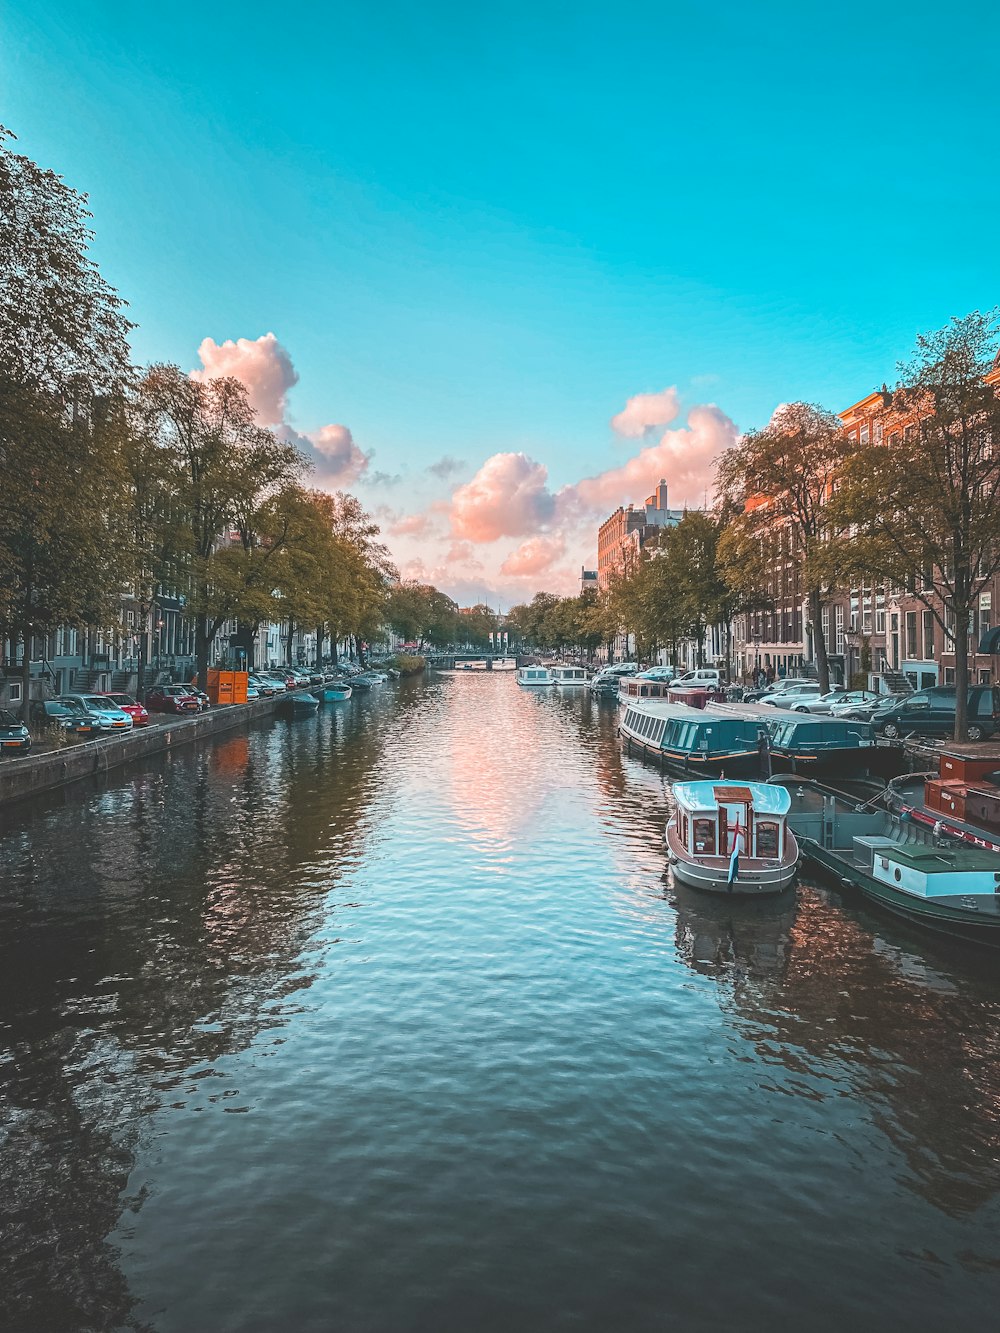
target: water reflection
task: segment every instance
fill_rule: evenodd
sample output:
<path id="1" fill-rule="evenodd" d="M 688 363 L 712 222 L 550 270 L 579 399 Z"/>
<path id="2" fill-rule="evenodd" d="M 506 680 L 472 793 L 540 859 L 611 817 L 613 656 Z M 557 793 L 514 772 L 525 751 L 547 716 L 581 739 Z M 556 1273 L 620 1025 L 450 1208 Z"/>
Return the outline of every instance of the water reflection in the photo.
<path id="1" fill-rule="evenodd" d="M 826 1329 L 904 1316 L 910 1330 L 987 1308 L 994 1255 L 983 1238 L 998 1218 L 998 986 L 992 965 L 919 939 L 808 881 L 788 897 L 745 903 L 712 899 L 670 882 L 662 847 L 670 781 L 619 750 L 615 711 L 583 694 L 532 694 L 508 680 L 473 676 L 402 684 L 298 722 L 266 724 L 198 754 L 180 751 L 103 783 L 10 812 L 0 846 L 0 1180 L 5 1239 L 0 1269 L 0 1322 L 19 1329 L 196 1328 L 662 1328 L 665 1309 L 683 1328 L 716 1327 L 735 1310 L 749 1330 L 787 1323 L 828 1280 L 832 1253 L 852 1276 L 808 1325 Z M 794 1274 L 770 1261 L 793 1247 Z"/>

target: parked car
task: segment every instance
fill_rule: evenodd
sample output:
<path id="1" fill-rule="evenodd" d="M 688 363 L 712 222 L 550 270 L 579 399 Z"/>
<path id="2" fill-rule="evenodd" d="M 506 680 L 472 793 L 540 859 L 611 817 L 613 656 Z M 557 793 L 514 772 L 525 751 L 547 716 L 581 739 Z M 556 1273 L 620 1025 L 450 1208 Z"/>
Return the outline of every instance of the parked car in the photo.
<path id="1" fill-rule="evenodd" d="M 132 718 L 134 726 L 144 726 L 149 724 L 149 713 L 144 706 L 129 695 L 121 693 L 102 693 L 94 697 L 105 698 L 121 710 L 129 714 Z"/>
<path id="2" fill-rule="evenodd" d="M 835 717 L 846 718 L 850 720 L 870 721 L 875 712 L 908 697 L 908 694 L 872 694 L 866 691 L 869 696 L 864 702 L 847 702 L 831 705 L 831 715 Z"/>
<path id="3" fill-rule="evenodd" d="M 706 668 L 697 668 L 688 671 L 677 677 L 673 683 L 679 687 L 699 687 L 708 689 L 719 688 L 721 684 L 721 673 L 718 669 Z"/>
<path id="4" fill-rule="evenodd" d="M 189 686 L 183 685 L 172 684 L 168 685 L 153 685 L 146 693 L 146 706 L 151 711 L 187 715 L 197 714 L 200 710 L 199 699 Z"/>
<path id="5" fill-rule="evenodd" d="M 797 704 L 809 702 L 820 697 L 820 689 L 818 681 L 812 680 L 796 680 L 785 682 L 784 688 L 763 697 L 760 702 L 779 708 L 793 709 Z"/>
<path id="6" fill-rule="evenodd" d="M 133 719 L 129 714 L 110 701 L 106 696 L 94 694 L 73 694 L 59 696 L 59 701 L 76 703 L 85 711 L 100 720 L 102 732 L 124 732 L 133 730 Z"/>
<path id="7" fill-rule="evenodd" d="M 101 734 L 104 729 L 99 719 L 89 713 L 81 706 L 53 700 L 34 700 L 30 706 L 30 717 L 33 724 L 40 727 L 51 727 L 64 731 L 70 735 L 82 737 L 90 737 Z"/>
<path id="8" fill-rule="evenodd" d="M 193 684 L 185 683 L 183 687 L 197 698 L 199 711 L 206 711 L 211 707 L 211 702 L 208 694 Z"/>
<path id="9" fill-rule="evenodd" d="M 877 702 L 881 696 L 872 691 L 862 689 L 854 690 L 839 688 L 825 693 L 799 700 L 792 705 L 794 711 L 835 715 L 835 710 L 842 708 L 848 709 L 870 702 Z"/>
<path id="10" fill-rule="evenodd" d="M 870 719 L 875 730 L 886 737 L 893 738 L 913 733 L 929 736 L 954 734 L 957 694 L 954 687 L 940 686 L 925 688 L 875 710 Z M 989 686 L 973 686 L 968 691 L 968 738 L 973 741 L 985 739 L 995 734 L 1000 725 L 993 688 Z"/>
<path id="11" fill-rule="evenodd" d="M 0 753 L 28 753 L 31 748 L 31 738 L 28 729 L 14 713 L 7 709 L 0 707 Z"/>
<path id="12" fill-rule="evenodd" d="M 279 689 L 283 690 L 284 686 L 279 686 L 279 683 L 271 679 L 254 674 L 248 677 L 248 688 L 254 688 L 260 697 L 271 697 L 275 695 Z"/>
<path id="13" fill-rule="evenodd" d="M 668 666 L 655 666 L 638 673 L 638 678 L 670 683 L 677 674 L 675 668 Z"/>
<path id="14" fill-rule="evenodd" d="M 260 690 L 253 683 L 248 680 L 246 688 L 246 701 L 249 702 L 257 700 L 262 697 Z"/>

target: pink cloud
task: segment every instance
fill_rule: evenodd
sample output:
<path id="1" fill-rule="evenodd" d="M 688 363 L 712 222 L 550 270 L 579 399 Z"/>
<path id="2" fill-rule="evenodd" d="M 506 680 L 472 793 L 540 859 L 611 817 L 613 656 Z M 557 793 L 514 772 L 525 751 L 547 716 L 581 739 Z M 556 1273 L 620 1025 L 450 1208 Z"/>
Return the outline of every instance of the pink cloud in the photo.
<path id="1" fill-rule="evenodd" d="M 230 375 L 240 380 L 246 388 L 261 425 L 276 426 L 284 421 L 288 391 L 298 382 L 298 377 L 288 353 L 271 331 L 256 340 L 241 338 L 217 344 L 209 337 L 204 338 L 197 350 L 204 369 L 191 371 L 191 377 L 201 382 Z"/>
<path id="2" fill-rule="evenodd" d="M 398 537 L 410 536 L 419 538 L 429 536 L 432 531 L 432 524 L 428 514 L 418 513 L 395 518 L 388 530 L 390 535 Z"/>
<path id="3" fill-rule="evenodd" d="M 547 468 L 522 453 L 499 453 L 488 458 L 471 480 L 456 490 L 452 498 L 451 522 L 454 535 L 479 543 L 491 542 L 501 537 L 526 535 L 536 531 L 551 520 L 555 509 L 554 497 L 547 487 Z"/>
<path id="4" fill-rule="evenodd" d="M 500 567 L 499 574 L 511 577 L 523 578 L 536 576 L 550 569 L 555 562 L 565 554 L 566 545 L 565 540 L 560 533 L 550 537 L 540 536 L 530 538 L 509 555 Z"/>
<path id="5" fill-rule="evenodd" d="M 658 426 L 667 425 L 678 416 L 680 404 L 676 387 L 669 387 L 657 393 L 641 393 L 629 398 L 624 409 L 610 420 L 611 427 L 619 435 L 628 438 L 640 438 L 648 434 Z"/>
<path id="6" fill-rule="evenodd" d="M 689 410 L 686 426 L 665 432 L 657 444 L 646 447 L 622 465 L 581 481 L 559 493 L 559 507 L 567 516 L 585 510 L 595 513 L 612 510 L 622 503 L 641 503 L 654 488 L 660 476 L 667 479 L 671 507 L 700 506 L 715 487 L 715 464 L 720 453 L 735 442 L 738 432 L 732 420 L 715 405 L 697 405 Z"/>

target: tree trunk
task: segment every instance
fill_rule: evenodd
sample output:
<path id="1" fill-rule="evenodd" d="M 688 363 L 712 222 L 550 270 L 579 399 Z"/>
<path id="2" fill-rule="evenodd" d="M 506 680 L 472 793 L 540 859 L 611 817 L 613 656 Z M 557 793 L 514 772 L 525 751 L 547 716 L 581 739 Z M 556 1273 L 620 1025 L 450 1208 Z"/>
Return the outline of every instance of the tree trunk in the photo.
<path id="1" fill-rule="evenodd" d="M 22 630 L 22 637 L 21 698 L 21 721 L 27 726 L 29 721 L 30 709 L 30 685 L 31 681 L 30 668 L 30 650 L 32 638 L 32 629 L 29 625 Z"/>
<path id="2" fill-rule="evenodd" d="M 196 616 L 195 637 L 195 657 L 198 688 L 205 690 L 208 677 L 209 655 L 212 637 L 209 628 L 209 618 L 207 613 L 201 613 Z"/>
<path id="3" fill-rule="evenodd" d="M 969 684 L 968 634 L 971 607 L 967 605 L 960 606 L 956 604 L 954 608 L 955 618 L 955 671 L 956 705 L 954 740 L 959 741 L 967 739 Z"/>
<path id="4" fill-rule="evenodd" d="M 822 628 L 821 611 L 821 594 L 819 589 L 811 589 L 808 594 L 809 615 L 812 621 L 817 671 L 821 695 L 830 691 L 830 677 L 826 643 Z M 846 680 L 845 685 L 849 688 L 850 682 Z"/>
<path id="5" fill-rule="evenodd" d="M 316 627 L 316 657 L 315 664 L 318 669 L 322 667 L 323 661 L 323 647 L 325 639 L 325 622 L 319 622 Z"/>

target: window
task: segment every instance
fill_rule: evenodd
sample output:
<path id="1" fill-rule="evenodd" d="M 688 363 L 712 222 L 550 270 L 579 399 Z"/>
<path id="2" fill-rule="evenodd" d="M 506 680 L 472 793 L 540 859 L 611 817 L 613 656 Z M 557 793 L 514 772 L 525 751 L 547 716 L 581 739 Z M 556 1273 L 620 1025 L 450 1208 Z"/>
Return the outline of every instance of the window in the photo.
<path id="1" fill-rule="evenodd" d="M 844 605 L 838 604 L 835 608 L 836 640 L 835 647 L 835 653 L 838 655 L 843 655 L 845 646 L 844 615 Z"/>
<path id="2" fill-rule="evenodd" d="M 771 822 L 758 822 L 756 826 L 756 856 L 761 857 L 778 857 L 779 835 L 778 824 Z"/>
<path id="3" fill-rule="evenodd" d="M 866 422 L 860 429 L 859 441 L 861 445 L 868 445 L 870 441 L 870 433 L 868 424 Z"/>
<path id="4" fill-rule="evenodd" d="M 912 659 L 916 659 L 918 655 L 917 638 L 917 616 L 916 612 L 905 612 L 906 638 L 906 657 Z"/>
<path id="5" fill-rule="evenodd" d="M 876 444 L 881 445 L 883 441 L 884 428 L 882 420 L 879 420 L 874 423 L 873 430 L 873 437 Z"/>
<path id="6" fill-rule="evenodd" d="M 694 852 L 708 855 L 714 855 L 716 850 L 715 841 L 716 829 L 714 820 L 705 818 L 695 818 L 694 823 Z"/>
<path id="7" fill-rule="evenodd" d="M 923 645 L 924 657 L 928 659 L 934 655 L 934 638 L 935 620 L 933 612 L 926 610 L 923 613 Z"/>
<path id="8" fill-rule="evenodd" d="M 886 615 L 885 610 L 880 608 L 875 610 L 875 633 L 880 634 L 884 634 L 886 629 Z"/>
<path id="9" fill-rule="evenodd" d="M 22 702 L 22 681 L 8 680 L 8 700 L 11 704 Z"/>

